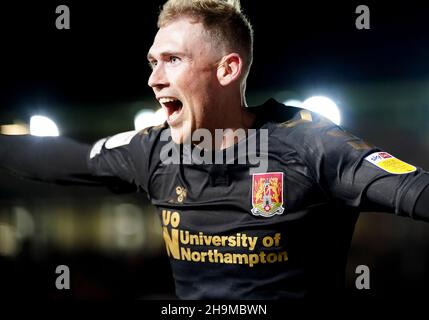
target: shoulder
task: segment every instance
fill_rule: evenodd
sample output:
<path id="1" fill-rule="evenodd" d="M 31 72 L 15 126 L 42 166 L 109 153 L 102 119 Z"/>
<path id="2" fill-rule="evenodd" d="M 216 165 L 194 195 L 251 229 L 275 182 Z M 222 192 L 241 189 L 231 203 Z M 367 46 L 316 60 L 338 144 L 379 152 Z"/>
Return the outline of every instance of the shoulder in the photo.
<path id="1" fill-rule="evenodd" d="M 337 126 L 328 119 L 314 112 L 298 107 L 288 106 L 273 99 L 269 99 L 263 104 L 257 107 L 252 107 L 251 109 L 257 116 L 258 121 L 260 125 L 264 125 L 275 130 L 282 135 L 288 134 L 296 131 L 304 133 L 310 133 L 320 131 L 329 127 L 333 128 Z"/>
<path id="2" fill-rule="evenodd" d="M 341 135 L 341 131 L 345 137 L 347 134 L 344 129 L 323 116 L 314 112 L 302 108 L 287 106 L 277 102 L 277 106 L 271 108 L 275 113 L 268 122 L 270 122 L 268 126 L 271 130 L 271 137 L 279 140 L 282 142 L 290 144 L 298 144 L 315 143 L 321 140 L 330 140 L 330 137 Z"/>
<path id="3" fill-rule="evenodd" d="M 90 152 L 90 158 L 93 158 L 104 150 L 107 152 L 110 151 L 117 151 L 140 152 L 143 150 L 148 150 L 156 146 L 160 140 L 159 137 L 163 131 L 168 130 L 168 127 L 164 124 L 161 125 L 149 127 L 142 130 L 134 130 L 123 132 L 101 139 L 94 144 Z"/>
<path id="4" fill-rule="evenodd" d="M 282 121 L 273 121 L 269 126 L 271 131 L 270 138 L 280 145 L 286 145 L 296 150 L 309 155 L 317 153 L 326 153 L 359 152 L 375 148 L 373 146 L 352 134 L 348 132 L 342 127 L 337 125 L 327 118 L 317 113 L 304 109 L 295 107 L 291 107 L 278 103 L 279 107 L 285 108 L 287 113 L 292 116 Z"/>
<path id="5" fill-rule="evenodd" d="M 160 136 L 164 133 L 169 130 L 168 126 L 165 124 L 160 124 L 162 125 L 148 127 L 141 130 L 130 131 L 117 134 L 107 139 L 106 143 L 105 145 L 108 149 L 125 145 L 129 145 L 132 146 L 137 144 L 141 146 L 143 144 L 144 148 L 150 145 L 156 145 L 160 140 Z"/>
<path id="6" fill-rule="evenodd" d="M 137 141 L 141 141 L 145 143 L 155 144 L 159 142 L 160 142 L 160 136 L 164 134 L 168 134 L 170 131 L 170 129 L 166 123 L 161 124 L 156 126 L 152 126 L 141 130 L 136 133 L 135 138 Z"/>

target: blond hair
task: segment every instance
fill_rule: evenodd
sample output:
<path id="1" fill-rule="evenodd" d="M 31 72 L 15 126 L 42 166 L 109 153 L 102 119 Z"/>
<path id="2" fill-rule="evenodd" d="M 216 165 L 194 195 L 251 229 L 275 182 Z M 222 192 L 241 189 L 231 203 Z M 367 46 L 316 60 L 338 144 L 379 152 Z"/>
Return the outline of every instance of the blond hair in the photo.
<path id="1" fill-rule="evenodd" d="M 183 17 L 190 17 L 195 19 L 203 24 L 212 39 L 215 43 L 215 47 L 224 47 L 225 50 L 239 53 L 243 60 L 243 79 L 246 79 L 253 59 L 253 29 L 248 19 L 242 12 L 239 0 L 168 0 L 163 6 L 158 18 L 158 28 L 163 27 L 177 19 Z"/>

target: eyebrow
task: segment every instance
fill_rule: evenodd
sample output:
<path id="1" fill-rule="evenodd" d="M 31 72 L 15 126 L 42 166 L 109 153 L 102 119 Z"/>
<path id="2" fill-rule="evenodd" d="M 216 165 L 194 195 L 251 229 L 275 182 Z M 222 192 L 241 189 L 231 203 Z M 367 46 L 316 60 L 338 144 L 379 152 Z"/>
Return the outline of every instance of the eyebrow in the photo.
<path id="1" fill-rule="evenodd" d="M 148 53 L 147 56 L 147 60 L 151 60 L 154 59 L 153 55 L 150 53 Z"/>
<path id="2" fill-rule="evenodd" d="M 167 51 L 160 53 L 161 58 L 162 57 L 175 56 L 185 56 L 187 55 L 182 52 L 176 51 Z M 150 52 L 147 54 L 147 58 L 150 62 L 150 60 L 156 60 L 154 56 Z"/>

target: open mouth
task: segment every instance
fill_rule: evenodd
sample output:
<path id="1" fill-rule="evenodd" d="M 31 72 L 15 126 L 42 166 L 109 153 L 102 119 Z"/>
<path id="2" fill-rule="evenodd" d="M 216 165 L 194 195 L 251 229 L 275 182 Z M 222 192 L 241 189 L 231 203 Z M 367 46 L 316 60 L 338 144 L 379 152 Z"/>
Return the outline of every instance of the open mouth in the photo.
<path id="1" fill-rule="evenodd" d="M 170 98 L 160 98 L 159 101 L 165 108 L 167 112 L 167 121 L 170 123 L 175 121 L 179 116 L 182 109 L 183 105 L 181 101 L 175 98 L 172 98 L 168 97 Z"/>

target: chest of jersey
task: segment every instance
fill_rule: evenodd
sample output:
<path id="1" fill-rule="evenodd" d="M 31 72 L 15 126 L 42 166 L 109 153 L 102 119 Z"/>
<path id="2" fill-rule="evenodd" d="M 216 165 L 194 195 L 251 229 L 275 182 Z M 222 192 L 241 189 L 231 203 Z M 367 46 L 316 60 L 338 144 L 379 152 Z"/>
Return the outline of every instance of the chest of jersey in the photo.
<path id="1" fill-rule="evenodd" d="M 171 261 L 178 295 L 186 299 L 201 298 L 241 297 L 264 298 L 268 287 L 271 296 L 301 295 L 307 277 L 322 270 L 327 274 L 341 264 L 353 225 L 352 219 L 345 227 L 343 219 L 347 217 L 340 208 L 332 207 L 325 195 L 313 179 L 309 169 L 292 149 L 272 147 L 269 152 L 267 171 L 258 173 L 251 173 L 252 166 L 247 164 L 209 165 L 165 165 L 160 162 L 153 172 L 149 184 L 151 201 L 159 210 L 166 249 Z"/>
<path id="2" fill-rule="evenodd" d="M 313 181 L 306 166 L 295 158 L 286 158 L 279 161 L 273 157 L 269 157 L 267 172 L 250 174 L 252 166 L 243 164 L 211 165 L 166 165 L 160 164 L 152 177 L 150 186 L 152 201 L 157 207 L 174 208 L 185 210 L 197 210 L 202 213 L 206 211 L 220 211 L 227 212 L 231 215 L 248 216 L 252 218 L 281 218 L 298 211 L 302 208 L 323 201 L 323 195 L 318 187 Z"/>

